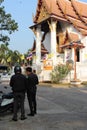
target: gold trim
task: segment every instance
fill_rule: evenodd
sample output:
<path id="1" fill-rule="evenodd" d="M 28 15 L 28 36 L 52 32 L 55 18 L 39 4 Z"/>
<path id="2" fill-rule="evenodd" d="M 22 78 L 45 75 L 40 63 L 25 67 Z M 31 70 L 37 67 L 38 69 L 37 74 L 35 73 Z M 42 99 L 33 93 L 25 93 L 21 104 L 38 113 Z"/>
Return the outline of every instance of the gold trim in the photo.
<path id="1" fill-rule="evenodd" d="M 47 19 L 49 15 L 47 11 L 45 6 L 43 5 L 42 5 L 39 16 L 37 21 L 38 23 L 46 19 L 46 17 Z"/>

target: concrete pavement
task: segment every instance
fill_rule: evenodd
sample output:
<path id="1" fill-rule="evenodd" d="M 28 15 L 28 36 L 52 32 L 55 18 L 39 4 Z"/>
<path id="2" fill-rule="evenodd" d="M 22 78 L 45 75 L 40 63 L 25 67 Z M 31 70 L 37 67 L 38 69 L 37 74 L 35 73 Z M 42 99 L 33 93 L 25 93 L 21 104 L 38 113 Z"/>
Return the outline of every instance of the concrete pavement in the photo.
<path id="1" fill-rule="evenodd" d="M 33 117 L 27 117 L 27 119 L 23 121 L 20 120 L 20 119 L 16 122 L 14 122 L 11 120 L 12 116 L 12 113 L 5 113 L 0 116 L 0 130 L 87 130 L 87 88 L 85 87 L 75 88 L 77 87 L 61 87 L 59 86 L 58 88 L 54 86 L 55 87 L 44 86 L 46 87 L 39 86 L 37 92 L 37 109 L 38 107 L 37 113 L 38 114 Z M 25 107 L 26 115 L 26 117 L 28 112 L 29 114 L 29 109 L 27 99 L 26 97 L 25 103 Z M 19 111 L 18 116 L 20 118 L 20 113 Z"/>

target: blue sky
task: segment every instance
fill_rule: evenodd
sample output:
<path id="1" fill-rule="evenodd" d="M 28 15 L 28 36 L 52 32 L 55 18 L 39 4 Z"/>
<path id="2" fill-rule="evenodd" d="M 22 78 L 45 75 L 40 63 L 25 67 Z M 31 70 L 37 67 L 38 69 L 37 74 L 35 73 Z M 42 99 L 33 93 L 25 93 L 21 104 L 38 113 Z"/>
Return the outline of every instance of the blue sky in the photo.
<path id="1" fill-rule="evenodd" d="M 34 36 L 33 32 L 29 29 L 29 25 L 30 27 L 33 23 L 32 17 L 32 13 L 34 13 L 35 15 L 36 10 L 37 0 L 4 0 L 4 3 L 3 4 L 5 7 L 6 12 L 11 14 L 12 15 L 12 19 L 13 19 L 18 23 L 19 27 L 18 31 L 17 31 L 14 33 L 10 35 L 10 41 L 9 45 L 10 43 L 9 48 L 11 48 L 13 50 L 17 50 L 22 53 L 26 53 L 28 50 L 29 49 L 32 47 Z"/>
<path id="2" fill-rule="evenodd" d="M 9 48 L 13 50 L 17 50 L 21 53 L 26 53 L 28 50 L 29 49 L 31 48 L 33 44 L 34 36 L 33 32 L 29 29 L 29 26 L 33 25 L 32 14 L 35 14 L 37 5 L 37 1 L 39 0 L 4 0 L 4 3 L 3 4 L 5 7 L 6 12 L 11 14 L 13 19 L 17 22 L 19 26 L 19 30 L 14 33 L 10 35 L 10 43 Z M 87 0 L 79 0 L 82 1 L 87 2 Z"/>

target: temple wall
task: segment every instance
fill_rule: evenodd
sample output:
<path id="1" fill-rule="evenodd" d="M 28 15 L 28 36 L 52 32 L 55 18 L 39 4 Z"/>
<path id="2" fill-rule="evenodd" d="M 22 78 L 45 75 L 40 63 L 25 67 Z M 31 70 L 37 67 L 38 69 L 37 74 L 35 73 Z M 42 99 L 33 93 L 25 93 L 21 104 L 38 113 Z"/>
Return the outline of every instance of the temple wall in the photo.
<path id="1" fill-rule="evenodd" d="M 81 50 L 82 63 L 87 63 L 87 36 L 84 38 L 83 38 L 81 42 L 84 44 L 85 48 Z"/>
<path id="2" fill-rule="evenodd" d="M 50 54 L 51 50 L 51 43 L 50 45 L 51 41 L 51 36 L 49 31 L 45 37 L 45 39 L 43 43 L 45 47 L 49 52 Z"/>
<path id="3" fill-rule="evenodd" d="M 81 79 L 81 81 L 87 81 L 87 63 L 83 64 L 85 63 L 77 63 L 77 78 Z"/>
<path id="4" fill-rule="evenodd" d="M 83 81 L 87 81 L 87 63 L 85 64 L 77 63 L 76 67 L 77 66 L 76 72 L 77 78 L 78 79 L 80 79 L 83 83 Z M 52 81 L 50 79 L 50 75 L 51 71 L 50 70 L 46 71 L 48 70 L 42 70 L 44 71 L 40 71 L 42 72 L 38 75 L 39 79 L 40 82 L 47 81 Z M 74 70 L 72 70 L 67 76 L 64 80 L 63 78 L 62 82 L 66 83 L 70 83 L 71 79 L 72 81 L 74 77 Z M 61 82 L 61 81 L 60 81 L 60 82 Z"/>

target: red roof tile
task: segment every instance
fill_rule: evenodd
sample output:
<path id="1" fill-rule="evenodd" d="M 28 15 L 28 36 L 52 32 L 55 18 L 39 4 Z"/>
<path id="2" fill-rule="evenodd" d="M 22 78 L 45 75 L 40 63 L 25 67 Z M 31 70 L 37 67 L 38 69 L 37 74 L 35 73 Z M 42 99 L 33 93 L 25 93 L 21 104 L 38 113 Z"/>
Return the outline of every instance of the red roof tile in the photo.
<path id="1" fill-rule="evenodd" d="M 68 35 L 71 41 L 78 41 L 79 39 L 79 38 L 78 34 L 74 33 L 68 33 Z"/>
<path id="2" fill-rule="evenodd" d="M 74 1 L 76 0 L 71 0 L 71 2 L 76 12 L 83 21 L 87 24 L 87 4 L 82 2 Z"/>

